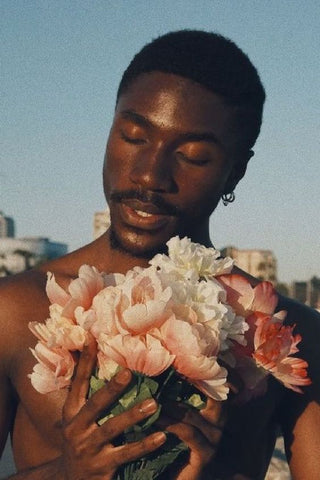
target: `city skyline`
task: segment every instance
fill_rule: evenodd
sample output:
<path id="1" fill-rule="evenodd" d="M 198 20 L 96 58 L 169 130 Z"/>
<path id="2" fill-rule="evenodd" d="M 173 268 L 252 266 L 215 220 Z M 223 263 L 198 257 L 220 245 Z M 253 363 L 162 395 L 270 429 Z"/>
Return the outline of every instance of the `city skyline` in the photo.
<path id="1" fill-rule="evenodd" d="M 246 175 L 237 188 L 235 203 L 226 207 L 219 205 L 210 222 L 212 240 L 218 249 L 231 245 L 241 249 L 259 249 L 272 250 L 278 259 L 278 281 L 307 280 L 320 274 L 320 238 L 318 189 L 319 181 L 319 96 L 315 81 L 319 76 L 317 43 L 320 6 L 315 3 L 304 5 L 295 0 L 287 4 L 272 0 L 265 4 L 248 1 L 183 1 L 154 3 L 151 10 L 147 0 L 116 4 L 111 1 L 48 2 L 31 0 L 27 3 L 21 1 L 1 2 L 4 107 L 2 160 L 0 170 L 0 207 L 6 215 L 16 219 L 16 237 L 31 236 L 49 237 L 68 244 L 70 251 L 92 240 L 92 214 L 105 208 L 101 174 L 106 139 L 112 120 L 116 90 L 123 71 L 134 54 L 147 42 L 159 34 L 181 28 L 193 28 L 217 31 L 235 41 L 249 56 L 258 69 L 267 92 L 267 99 L 262 130 Z"/>

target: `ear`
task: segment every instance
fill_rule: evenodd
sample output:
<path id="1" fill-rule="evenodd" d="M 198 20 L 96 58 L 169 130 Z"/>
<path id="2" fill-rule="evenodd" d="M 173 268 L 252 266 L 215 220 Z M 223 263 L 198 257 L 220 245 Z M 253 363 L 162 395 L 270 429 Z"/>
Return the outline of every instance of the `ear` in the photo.
<path id="1" fill-rule="evenodd" d="M 254 156 L 254 150 L 250 150 L 242 154 L 243 155 L 238 155 L 235 161 L 233 168 L 227 181 L 223 193 L 226 194 L 234 191 L 238 183 L 245 174 L 246 173 L 247 165 L 250 159 Z"/>

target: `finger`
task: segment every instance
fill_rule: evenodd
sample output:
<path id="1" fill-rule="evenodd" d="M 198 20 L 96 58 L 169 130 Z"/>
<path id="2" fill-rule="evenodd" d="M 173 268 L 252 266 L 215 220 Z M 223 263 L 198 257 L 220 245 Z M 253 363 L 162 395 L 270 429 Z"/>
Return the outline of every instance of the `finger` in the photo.
<path id="1" fill-rule="evenodd" d="M 116 468 L 126 463 L 133 461 L 142 457 L 152 452 L 158 448 L 165 443 L 167 437 L 164 432 L 157 432 L 146 437 L 138 442 L 134 442 L 117 447 L 112 448 L 112 462 Z"/>
<path id="2" fill-rule="evenodd" d="M 176 435 L 189 449 L 189 456 L 186 464 L 177 470 L 172 478 L 176 478 L 178 480 L 188 480 L 207 479 L 212 478 L 212 471 L 208 476 L 206 473 L 210 467 L 211 463 L 215 456 L 216 452 L 215 445 L 211 444 L 197 429 L 190 425 L 182 423 L 171 424 L 167 429 L 167 431 Z"/>
<path id="3" fill-rule="evenodd" d="M 128 410 L 114 417 L 109 419 L 97 430 L 95 434 L 97 438 L 99 438 L 100 443 L 108 443 L 122 433 L 127 429 L 137 424 L 143 420 L 157 411 L 158 406 L 154 399 L 150 398 Z"/>
<path id="4" fill-rule="evenodd" d="M 92 338 L 84 348 L 80 356 L 75 375 L 71 385 L 71 387 L 66 399 L 63 410 L 63 419 L 68 423 L 80 410 L 86 401 L 88 390 L 89 390 L 90 378 L 96 362 L 96 343 Z"/>
<path id="5" fill-rule="evenodd" d="M 130 383 L 132 378 L 132 374 L 127 368 L 117 373 L 107 384 L 92 395 L 82 407 L 77 419 L 79 427 L 85 429 L 91 426 L 97 427 L 96 421 L 121 395 Z"/>
<path id="6" fill-rule="evenodd" d="M 166 429 L 167 431 L 174 434 L 188 446 L 190 450 L 190 456 L 193 452 L 193 460 L 202 465 L 207 463 L 212 460 L 215 453 L 215 445 L 210 442 L 199 430 L 191 425 L 184 423 L 177 423 L 169 425 Z"/>
<path id="7" fill-rule="evenodd" d="M 220 428 L 224 426 L 226 419 L 224 404 L 223 402 L 215 400 L 211 398 L 208 398 L 205 407 L 199 411 L 200 415 L 204 418 L 210 423 Z"/>
<path id="8" fill-rule="evenodd" d="M 171 417 L 182 421 L 199 428 L 204 431 L 207 431 L 209 436 L 213 426 L 214 429 L 222 430 L 226 419 L 225 411 L 221 402 L 208 398 L 205 406 L 203 409 L 199 410 L 188 405 L 181 403 L 174 402 L 168 403 L 163 406 L 163 411 Z"/>
<path id="9" fill-rule="evenodd" d="M 186 414 L 186 415 L 182 422 L 173 421 L 173 419 L 162 415 L 157 422 L 157 425 L 161 428 L 170 431 L 169 428 L 172 425 L 179 423 L 189 425 L 196 429 L 205 437 L 207 441 L 213 445 L 217 445 L 221 438 L 222 430 L 214 425 L 209 423 L 199 415 L 197 418 L 192 418 L 192 414 Z"/>

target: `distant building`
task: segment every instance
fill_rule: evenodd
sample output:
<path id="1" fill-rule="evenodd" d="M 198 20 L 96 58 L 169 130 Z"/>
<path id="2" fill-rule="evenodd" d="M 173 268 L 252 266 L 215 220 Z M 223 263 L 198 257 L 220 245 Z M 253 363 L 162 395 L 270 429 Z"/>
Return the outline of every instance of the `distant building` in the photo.
<path id="1" fill-rule="evenodd" d="M 246 250 L 241 250 L 231 246 L 227 246 L 221 250 L 222 255 L 229 256 L 234 259 L 236 267 L 237 266 L 251 275 L 261 280 L 269 281 L 276 285 L 277 282 L 277 261 L 275 256 L 271 250 L 258 250 L 254 249 Z"/>
<path id="2" fill-rule="evenodd" d="M 5 216 L 4 217 L 4 212 L 0 211 L 0 238 L 8 238 L 6 237 L 13 238 L 15 235 L 15 226 L 13 218 Z"/>
<path id="3" fill-rule="evenodd" d="M 39 237 L 27 237 L 23 238 L 1 238 L 0 243 L 0 276 L 5 276 L 18 273 L 25 270 L 32 268 L 45 261 L 57 258 L 67 253 L 67 245 L 63 243 L 53 242 L 47 238 Z"/>
<path id="4" fill-rule="evenodd" d="M 315 276 L 308 281 L 296 281 L 291 283 L 289 290 L 289 296 L 299 301 L 300 302 L 305 304 L 320 311 L 320 278 Z"/>
<path id="5" fill-rule="evenodd" d="M 93 233 L 94 239 L 98 238 L 99 237 L 109 228 L 110 224 L 110 216 L 109 209 L 106 209 L 106 210 L 94 213 Z"/>

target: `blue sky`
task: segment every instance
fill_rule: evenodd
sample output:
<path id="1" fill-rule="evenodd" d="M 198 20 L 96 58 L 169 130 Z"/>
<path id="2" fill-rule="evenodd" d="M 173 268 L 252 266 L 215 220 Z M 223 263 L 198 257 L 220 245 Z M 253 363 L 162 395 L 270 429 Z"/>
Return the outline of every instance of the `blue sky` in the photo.
<path id="1" fill-rule="evenodd" d="M 320 3 L 315 1 L 234 0 L 224 1 L 178 0 L 32 1 L 1 0 L 2 105 L 3 119 L 0 173 L 0 210 L 15 218 L 18 236 L 38 235 L 68 243 L 71 250 L 92 240 L 93 212 L 104 208 L 101 173 L 105 145 L 113 114 L 115 94 L 122 73 L 134 54 L 147 42 L 161 33 L 182 28 L 192 28 L 216 31 L 234 40 L 249 56 L 258 69 L 267 92 L 263 128 L 246 176 L 236 190 L 236 202 L 228 207 L 219 206 L 211 220 L 212 239 L 217 247 L 232 245 L 242 248 L 272 249 L 277 257 L 280 280 L 306 279 L 320 274 L 319 177 L 319 106 L 319 33 Z"/>

